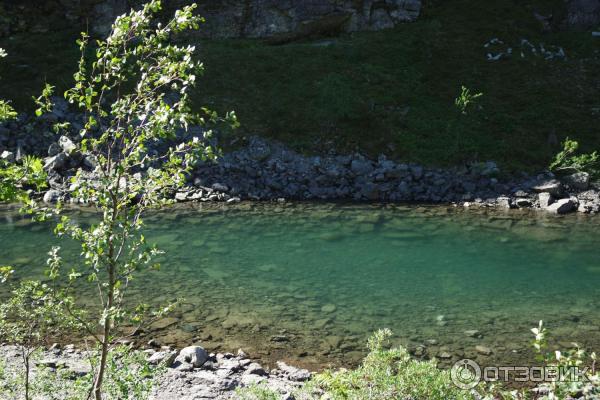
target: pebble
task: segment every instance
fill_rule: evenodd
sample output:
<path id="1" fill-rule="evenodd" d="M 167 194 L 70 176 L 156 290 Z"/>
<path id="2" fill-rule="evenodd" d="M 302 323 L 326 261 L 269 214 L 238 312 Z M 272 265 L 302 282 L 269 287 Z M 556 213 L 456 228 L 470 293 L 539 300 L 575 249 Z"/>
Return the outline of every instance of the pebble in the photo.
<path id="1" fill-rule="evenodd" d="M 482 355 L 488 356 L 492 354 L 494 352 L 489 347 L 481 345 L 479 345 L 475 347 L 476 352 Z"/>
<path id="2" fill-rule="evenodd" d="M 337 306 L 333 304 L 327 304 L 321 307 L 321 312 L 326 313 L 332 313 L 336 311 L 337 310 Z"/>

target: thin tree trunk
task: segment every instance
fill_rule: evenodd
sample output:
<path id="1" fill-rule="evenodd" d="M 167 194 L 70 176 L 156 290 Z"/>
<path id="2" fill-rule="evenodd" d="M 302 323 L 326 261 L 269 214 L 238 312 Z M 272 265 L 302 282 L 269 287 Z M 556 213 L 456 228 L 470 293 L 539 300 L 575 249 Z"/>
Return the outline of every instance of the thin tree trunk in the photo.
<path id="1" fill-rule="evenodd" d="M 107 314 L 104 320 L 104 327 L 99 370 L 94 385 L 94 396 L 95 400 L 102 400 L 102 388 L 106 367 L 109 349 L 109 345 L 111 332 L 112 319 L 110 314 L 114 303 L 115 279 L 115 273 L 116 267 L 114 259 L 115 252 L 112 225 L 116 219 L 116 201 L 112 200 L 114 205 L 113 210 L 111 229 L 109 231 L 108 250 L 108 288 L 106 309 Z"/>
<path id="2" fill-rule="evenodd" d="M 30 356 L 25 354 L 24 353 L 25 371 L 25 400 L 29 400 L 30 399 L 29 394 L 29 389 L 30 383 L 29 385 L 30 375 Z"/>
<path id="3" fill-rule="evenodd" d="M 111 330 L 112 319 L 110 315 L 114 300 L 114 267 L 112 264 L 109 268 L 109 282 L 107 306 L 108 313 L 104 320 L 104 335 L 102 343 L 101 356 L 98 375 L 97 375 L 94 386 L 94 396 L 95 400 L 102 400 L 102 386 L 104 378 L 108 355 Z M 112 251 L 112 244 L 111 249 Z"/>

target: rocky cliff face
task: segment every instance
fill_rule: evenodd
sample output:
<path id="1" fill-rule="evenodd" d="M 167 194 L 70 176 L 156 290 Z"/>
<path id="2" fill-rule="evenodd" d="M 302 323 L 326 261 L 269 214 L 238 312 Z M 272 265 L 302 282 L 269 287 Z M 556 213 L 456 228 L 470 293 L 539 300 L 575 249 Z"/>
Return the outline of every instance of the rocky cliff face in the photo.
<path id="1" fill-rule="evenodd" d="M 206 33 L 214 37 L 266 37 L 307 36 L 315 34 L 369 30 L 379 30 L 393 27 L 397 24 L 416 20 L 421 10 L 421 0 L 360 0 L 248 0 L 244 1 L 225 0 L 201 4 L 201 13 L 207 17 Z"/>
<path id="2" fill-rule="evenodd" d="M 206 17 L 207 22 L 198 35 L 215 38 L 235 38 L 239 37 L 258 38 L 274 37 L 283 39 L 309 36 L 319 34 L 385 29 L 393 27 L 397 24 L 416 20 L 421 11 L 421 0 L 208 0 L 197 0 L 201 15 Z M 84 27 L 88 25 L 93 33 L 100 35 L 107 34 L 115 17 L 125 12 L 131 7 L 144 2 L 140 0 L 54 0 L 13 2 L 8 0 L 0 0 L 0 36 L 6 36 L 17 31 L 27 31 L 42 32 L 54 29 L 59 29 L 71 24 L 81 23 Z M 163 2 L 168 11 L 192 2 L 191 0 L 174 0 Z"/>
<path id="3" fill-rule="evenodd" d="M 270 38 L 283 41 L 306 37 L 339 33 L 391 28 L 400 23 L 415 21 L 420 16 L 423 0 L 195 0 L 199 5 L 201 15 L 206 17 L 207 22 L 197 34 L 202 37 L 219 38 Z M 145 0 L 0 0 L 0 37 L 23 31 L 42 33 L 51 30 L 56 30 L 75 25 L 90 29 L 95 34 L 101 36 L 107 34 L 115 17 L 140 4 Z M 559 20 L 555 21 L 556 26 L 578 29 L 593 29 L 600 26 L 600 0 L 564 0 L 565 5 Z M 168 12 L 194 0 L 169 0 L 163 2 Z"/>
<path id="4" fill-rule="evenodd" d="M 567 0 L 567 18 L 566 22 L 567 26 L 578 29 L 592 29 L 596 28 L 600 29 L 600 0 Z"/>

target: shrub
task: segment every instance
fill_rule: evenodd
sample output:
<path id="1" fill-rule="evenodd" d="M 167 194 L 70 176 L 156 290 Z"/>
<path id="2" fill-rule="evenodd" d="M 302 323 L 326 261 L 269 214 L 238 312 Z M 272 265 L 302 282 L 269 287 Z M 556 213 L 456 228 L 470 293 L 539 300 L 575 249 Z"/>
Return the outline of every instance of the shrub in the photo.
<path id="1" fill-rule="evenodd" d="M 600 156 L 597 151 L 587 154 L 576 154 L 580 144 L 577 141 L 566 138 L 563 144 L 563 148 L 555 157 L 549 167 L 550 171 L 558 173 L 586 172 L 595 177 L 600 175 Z"/>

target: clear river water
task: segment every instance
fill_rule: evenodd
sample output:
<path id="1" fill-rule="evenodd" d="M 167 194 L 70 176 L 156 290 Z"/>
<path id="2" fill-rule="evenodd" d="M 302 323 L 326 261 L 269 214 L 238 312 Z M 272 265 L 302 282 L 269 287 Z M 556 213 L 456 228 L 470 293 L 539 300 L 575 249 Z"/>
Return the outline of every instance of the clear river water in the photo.
<path id="1" fill-rule="evenodd" d="M 268 365 L 279 358 L 309 368 L 355 364 L 364 356 L 366 339 L 375 329 L 389 327 L 395 334 L 394 343 L 405 346 L 418 358 L 439 358 L 443 366 L 465 357 L 477 359 L 483 364 L 515 365 L 532 364 L 531 329 L 542 318 L 551 332 L 551 346 L 569 347 L 573 341 L 590 350 L 600 351 L 600 218 L 577 215 L 561 217 L 531 212 L 478 211 L 436 206 L 313 204 L 241 204 L 236 206 L 200 205 L 173 208 L 146 216 L 147 238 L 167 251 L 161 270 L 143 273 L 131 286 L 131 301 L 160 303 L 184 296 L 185 302 L 172 316 L 154 324 L 141 340 L 156 339 L 162 344 L 181 346 L 198 343 L 211 350 L 234 351 L 240 348 Z M 41 277 L 48 251 L 53 244 L 62 245 L 67 266 L 79 259 L 75 245 L 52 236 L 52 224 L 34 224 L 10 207 L 0 209 L 0 265 L 14 265 L 19 277 Z M 94 218 L 91 210 L 72 211 L 74 218 L 84 221 Z M 476 346 L 488 347 L 491 355 L 476 351 Z M 94 303 L 91 294 L 85 301 Z"/>

